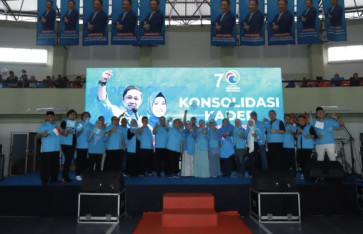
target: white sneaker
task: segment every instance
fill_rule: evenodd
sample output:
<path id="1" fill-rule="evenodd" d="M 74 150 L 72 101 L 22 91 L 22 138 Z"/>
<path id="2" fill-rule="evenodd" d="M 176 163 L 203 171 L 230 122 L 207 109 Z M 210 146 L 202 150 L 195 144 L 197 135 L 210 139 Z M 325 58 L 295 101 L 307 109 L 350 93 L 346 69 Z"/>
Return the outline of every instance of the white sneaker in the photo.
<path id="1" fill-rule="evenodd" d="M 78 175 L 76 177 L 77 182 L 78 181 L 82 181 L 82 177 Z"/>

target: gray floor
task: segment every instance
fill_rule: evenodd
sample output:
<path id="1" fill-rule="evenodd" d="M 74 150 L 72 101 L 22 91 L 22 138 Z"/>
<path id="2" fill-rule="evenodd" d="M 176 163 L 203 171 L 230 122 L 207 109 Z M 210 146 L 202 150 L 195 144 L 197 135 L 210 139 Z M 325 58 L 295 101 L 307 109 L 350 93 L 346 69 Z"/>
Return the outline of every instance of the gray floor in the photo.
<path id="1" fill-rule="evenodd" d="M 48 218 L 40 217 L 0 217 L 0 233 L 19 233 L 36 234 L 40 233 L 55 234 L 70 234 L 74 233 L 79 234 L 99 234 L 103 233 L 108 234 L 127 234 L 132 232 L 137 224 L 139 217 L 134 217 L 128 216 L 121 219 L 120 223 L 117 225 L 105 224 L 78 224 L 76 218 L 72 217 L 52 217 Z M 273 233 L 280 234 L 326 234 L 338 234 L 342 233 L 351 234 L 363 234 L 363 215 L 358 215 L 356 216 L 307 216 L 302 218 L 302 222 L 299 224 L 259 224 L 248 217 L 243 218 L 252 231 L 257 234 L 269 234 Z"/>

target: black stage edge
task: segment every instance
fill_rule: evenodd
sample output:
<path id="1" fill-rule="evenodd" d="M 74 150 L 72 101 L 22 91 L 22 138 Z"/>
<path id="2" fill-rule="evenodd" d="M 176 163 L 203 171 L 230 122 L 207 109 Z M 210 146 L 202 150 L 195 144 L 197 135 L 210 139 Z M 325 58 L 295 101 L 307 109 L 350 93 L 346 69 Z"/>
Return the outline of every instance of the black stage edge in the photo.
<path id="1" fill-rule="evenodd" d="M 57 186 L 0 186 L 0 216 L 77 216 L 79 186 L 55 185 Z M 149 211 L 162 211 L 162 195 L 167 192 L 192 192 L 213 193 L 216 199 L 216 204 L 215 206 L 217 211 L 237 210 L 244 216 L 249 215 L 249 191 L 250 185 L 128 185 L 126 188 L 126 209 L 128 214 L 133 215 L 137 215 Z M 347 215 L 360 213 L 356 201 L 356 189 L 355 184 L 351 183 L 347 184 L 341 183 L 329 183 L 325 184 L 318 184 L 298 185 L 296 190 L 300 192 L 301 198 L 301 203 L 302 215 Z"/>

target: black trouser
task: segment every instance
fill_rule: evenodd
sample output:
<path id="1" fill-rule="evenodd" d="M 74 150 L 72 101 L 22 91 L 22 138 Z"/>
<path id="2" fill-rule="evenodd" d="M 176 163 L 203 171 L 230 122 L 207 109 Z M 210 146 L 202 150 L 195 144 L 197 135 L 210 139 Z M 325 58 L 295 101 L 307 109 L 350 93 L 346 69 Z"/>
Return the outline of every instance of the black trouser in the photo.
<path id="1" fill-rule="evenodd" d="M 258 159 L 260 154 L 259 149 L 260 151 L 259 144 L 256 142 L 254 142 L 254 148 L 253 152 L 252 152 L 248 154 L 249 164 L 249 173 L 250 175 L 254 175 L 256 171 L 258 163 Z M 249 148 L 247 148 L 247 152 L 249 152 Z"/>
<path id="2" fill-rule="evenodd" d="M 237 173 L 240 174 L 244 175 L 245 171 L 245 165 L 244 158 L 246 154 L 246 149 L 235 149 L 235 161 L 237 169 Z"/>
<path id="3" fill-rule="evenodd" d="M 155 169 L 157 173 L 158 176 L 160 176 L 162 170 L 163 171 L 165 172 L 166 165 L 167 149 L 163 148 L 156 148 L 155 151 Z"/>
<path id="4" fill-rule="evenodd" d="M 268 152 L 267 157 L 268 155 L 268 161 L 269 169 L 272 171 L 281 171 L 283 167 L 283 150 L 282 152 L 283 147 L 283 143 L 268 143 Z"/>
<path id="5" fill-rule="evenodd" d="M 88 152 L 88 149 L 76 149 L 77 153 L 76 168 L 76 175 L 78 176 L 82 174 L 83 172 L 87 170 L 89 165 L 88 164 L 88 160 L 87 156 Z"/>
<path id="6" fill-rule="evenodd" d="M 287 171 L 292 171 L 295 175 L 296 171 L 296 166 L 295 153 L 295 149 L 287 148 L 283 148 L 283 154 L 284 160 L 283 158 L 284 164 L 284 170 Z"/>
<path id="7" fill-rule="evenodd" d="M 226 177 L 230 177 L 234 164 L 233 166 L 233 159 L 234 161 L 233 155 L 228 158 L 221 158 L 220 161 L 222 173 L 222 176 Z"/>
<path id="8" fill-rule="evenodd" d="M 121 162 L 120 169 L 122 173 L 125 173 L 126 169 L 127 159 L 127 150 L 123 151 L 122 152 L 122 157 Z"/>
<path id="9" fill-rule="evenodd" d="M 50 182 L 55 182 L 58 180 L 59 164 L 59 151 L 55 151 L 53 152 L 47 152 L 41 153 L 41 163 L 40 176 L 42 183 L 48 183 L 50 179 Z"/>
<path id="10" fill-rule="evenodd" d="M 61 146 L 65 159 L 63 167 L 63 171 L 62 178 L 68 178 L 69 180 L 69 175 L 70 166 L 74 156 L 75 150 L 75 146 L 71 145 L 61 145 Z"/>
<path id="11" fill-rule="evenodd" d="M 120 149 L 118 150 L 106 150 L 106 157 L 104 163 L 104 171 L 120 171 L 120 168 L 122 156 L 122 150 Z"/>
<path id="12" fill-rule="evenodd" d="M 298 149 L 297 152 L 297 161 L 299 166 L 301 167 L 302 171 L 304 171 L 305 166 L 308 161 L 310 161 L 312 153 L 312 149 Z"/>
<path id="13" fill-rule="evenodd" d="M 165 162 L 166 162 L 165 170 L 165 174 L 166 176 L 170 176 L 179 172 L 179 162 L 180 152 L 173 151 L 171 150 L 167 150 L 167 154 Z"/>
<path id="14" fill-rule="evenodd" d="M 140 152 L 141 170 L 143 174 L 150 173 L 151 173 L 154 168 L 153 151 L 152 149 L 140 149 Z"/>
<path id="15" fill-rule="evenodd" d="M 138 153 L 132 153 L 128 152 L 127 154 L 127 158 L 126 173 L 127 174 L 131 176 L 137 176 L 141 174 L 140 165 L 140 159 L 138 155 Z"/>
<path id="16" fill-rule="evenodd" d="M 101 167 L 103 154 L 89 154 L 89 169 L 92 171 L 101 171 Z"/>

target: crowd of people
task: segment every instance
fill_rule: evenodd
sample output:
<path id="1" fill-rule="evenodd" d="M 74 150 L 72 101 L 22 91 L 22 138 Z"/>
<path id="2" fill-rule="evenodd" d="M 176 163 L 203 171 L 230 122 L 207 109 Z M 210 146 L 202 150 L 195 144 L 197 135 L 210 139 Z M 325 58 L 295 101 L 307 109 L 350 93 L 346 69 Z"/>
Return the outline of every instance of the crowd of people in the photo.
<path id="1" fill-rule="evenodd" d="M 78 76 L 71 82 L 66 76 L 58 75 L 57 77 L 53 76 L 46 76 L 46 78 L 41 81 L 37 80 L 35 76 L 31 75 L 28 79 L 27 70 L 21 70 L 21 74 L 20 78 L 15 75 L 14 71 L 7 71 L 7 69 L 2 69 L 0 76 L 0 88 L 85 88 L 85 78 Z"/>
<path id="2" fill-rule="evenodd" d="M 76 180 L 82 180 L 82 173 L 87 170 L 99 171 L 104 170 L 120 171 L 126 175 L 143 177 L 155 175 L 159 177 L 164 175 L 172 178 L 181 176 L 207 178 L 211 177 L 215 178 L 221 176 L 230 177 L 233 170 L 237 171 L 236 177 L 253 176 L 257 170 L 284 171 L 296 172 L 297 168 L 303 168 L 310 159 L 315 148 L 318 161 L 324 161 L 325 152 L 331 161 L 336 160 L 335 152 L 334 129 L 345 125 L 335 113 L 327 117 L 322 107 L 317 107 L 316 112 L 316 120 L 309 123 L 307 116 L 298 116 L 297 124 L 293 124 L 295 117 L 285 113 L 284 121 L 277 119 L 275 110 L 269 110 L 269 119 L 258 120 L 256 112 L 252 112 L 245 129 L 242 125 L 242 121 L 237 119 L 231 124 L 228 111 L 219 129 L 214 118 L 207 121 L 200 119 L 197 125 L 197 119 L 193 117 L 187 120 L 188 110 L 184 111 L 184 120 L 161 117 L 153 127 L 150 126 L 148 116 L 141 117 L 141 124 L 135 119 L 127 120 L 124 115 L 112 116 L 110 125 L 106 126 L 104 117 L 100 115 L 94 125 L 90 122 L 91 116 L 89 112 L 82 113 L 81 120 L 77 123 L 77 113 L 73 110 L 68 111 L 67 118 L 58 125 L 54 120 L 54 113 L 50 111 L 46 113 L 46 122 L 39 127 L 37 138 L 42 142 L 41 179 L 42 183 L 49 183 L 58 182 L 59 156 L 61 150 L 64 156 L 62 183 L 70 182 L 69 169 L 76 152 Z"/>

